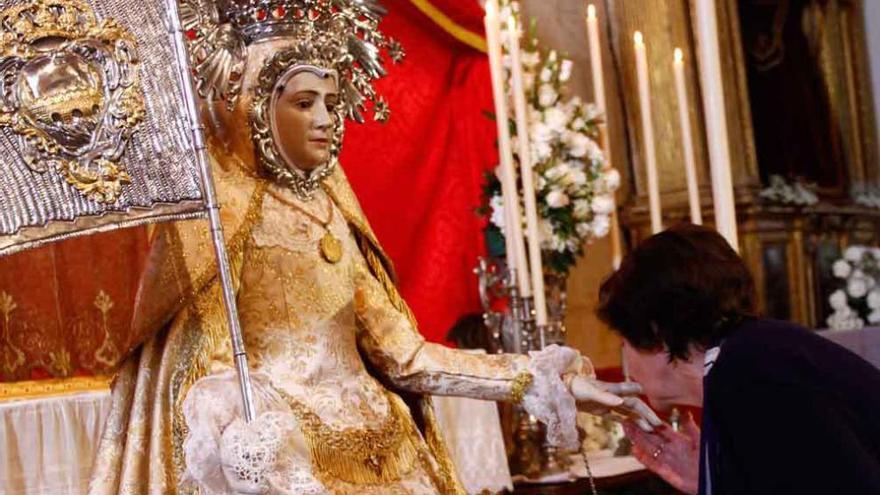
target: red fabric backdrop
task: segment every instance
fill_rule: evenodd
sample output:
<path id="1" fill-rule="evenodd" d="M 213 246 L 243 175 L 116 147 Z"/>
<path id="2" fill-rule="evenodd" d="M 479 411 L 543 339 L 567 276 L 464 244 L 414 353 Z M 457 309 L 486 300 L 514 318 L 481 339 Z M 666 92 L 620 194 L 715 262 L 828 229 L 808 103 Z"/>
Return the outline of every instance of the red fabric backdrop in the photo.
<path id="1" fill-rule="evenodd" d="M 392 109 L 389 123 L 349 124 L 341 162 L 380 241 L 395 263 L 403 295 L 414 311 L 422 332 L 429 340 L 443 341 L 448 330 L 462 314 L 480 311 L 474 266 L 484 250 L 481 231 L 482 222 L 473 211 L 479 206 L 484 172 L 497 162 L 495 124 L 483 114 L 494 109 L 487 56 L 454 38 L 407 0 L 385 0 L 390 13 L 382 23 L 381 28 L 403 44 L 408 56 L 402 64 L 389 67 L 388 75 L 376 84 Z M 433 5 L 462 27 L 481 33 L 483 11 L 475 0 L 431 0 Z"/>

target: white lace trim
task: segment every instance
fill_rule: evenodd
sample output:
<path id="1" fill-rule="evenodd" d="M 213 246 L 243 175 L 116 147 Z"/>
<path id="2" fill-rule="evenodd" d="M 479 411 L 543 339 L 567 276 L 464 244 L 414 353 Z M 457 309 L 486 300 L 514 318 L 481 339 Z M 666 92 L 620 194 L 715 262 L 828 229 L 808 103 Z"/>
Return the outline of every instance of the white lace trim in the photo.
<path id="1" fill-rule="evenodd" d="M 577 409 L 575 399 L 561 378 L 564 373 L 580 373 L 583 365 L 583 359 L 578 352 L 568 347 L 560 346 L 553 344 L 540 351 L 529 352 L 530 359 L 527 369 L 533 376 L 532 384 L 523 397 L 522 407 L 546 426 L 548 444 L 568 450 L 578 450 L 579 444 L 576 423 Z"/>
<path id="2" fill-rule="evenodd" d="M 297 450 L 294 436 L 299 433 L 298 423 L 285 402 L 270 385 L 267 376 L 257 373 L 251 375 L 257 408 L 261 412 L 253 423 L 247 424 L 241 420 L 241 402 L 236 374 L 231 371 L 201 378 L 192 386 L 184 400 L 182 409 L 189 431 L 183 447 L 186 466 L 182 483 L 198 486 L 205 495 L 298 493 L 314 495 L 325 493 L 323 486 L 312 476 L 307 452 Z"/>

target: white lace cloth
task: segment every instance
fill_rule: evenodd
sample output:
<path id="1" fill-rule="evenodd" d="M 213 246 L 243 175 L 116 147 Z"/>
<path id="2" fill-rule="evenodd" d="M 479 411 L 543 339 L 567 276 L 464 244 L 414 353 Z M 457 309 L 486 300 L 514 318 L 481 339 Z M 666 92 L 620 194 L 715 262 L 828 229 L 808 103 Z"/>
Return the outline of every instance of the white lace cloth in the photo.
<path id="1" fill-rule="evenodd" d="M 241 421 L 241 400 L 235 371 L 200 378 L 189 390 L 182 407 L 189 433 L 184 443 L 186 468 L 182 483 L 197 485 L 205 495 L 261 494 L 321 495 L 327 492 L 319 481 L 311 474 L 309 456 L 295 418 L 284 401 L 270 385 L 267 377 L 257 373 L 251 375 L 257 410 L 262 411 L 251 424 Z"/>
<path id="2" fill-rule="evenodd" d="M 553 344 L 540 351 L 529 352 L 530 359 L 527 369 L 533 376 L 532 384 L 523 397 L 522 405 L 525 410 L 546 426 L 548 444 L 567 450 L 578 450 L 579 444 L 576 423 L 577 409 L 575 399 L 562 379 L 562 375 L 568 373 L 581 373 L 585 361 L 578 352 L 571 348 Z"/>

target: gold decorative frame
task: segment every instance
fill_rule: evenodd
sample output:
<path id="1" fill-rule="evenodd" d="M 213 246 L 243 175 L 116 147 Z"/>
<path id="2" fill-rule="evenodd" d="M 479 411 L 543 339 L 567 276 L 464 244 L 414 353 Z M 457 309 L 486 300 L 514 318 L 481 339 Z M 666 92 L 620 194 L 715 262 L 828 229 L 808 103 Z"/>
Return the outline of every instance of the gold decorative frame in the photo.
<path id="1" fill-rule="evenodd" d="M 120 195 L 122 186 L 131 179 L 119 162 L 129 138 L 143 119 L 145 110 L 140 85 L 136 39 L 112 19 L 97 20 L 90 6 L 78 0 L 33 0 L 3 10 L 0 15 L 0 128 L 10 128 L 18 140 L 18 146 L 26 163 L 33 171 L 41 173 L 53 168 L 87 198 L 102 203 L 114 203 Z"/>

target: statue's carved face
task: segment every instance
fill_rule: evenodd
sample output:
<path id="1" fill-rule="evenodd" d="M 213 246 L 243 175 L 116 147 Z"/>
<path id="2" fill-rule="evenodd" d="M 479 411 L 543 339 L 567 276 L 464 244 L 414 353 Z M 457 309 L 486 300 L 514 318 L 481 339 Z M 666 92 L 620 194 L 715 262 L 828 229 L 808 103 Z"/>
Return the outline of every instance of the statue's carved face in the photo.
<path id="1" fill-rule="evenodd" d="M 295 74 L 277 87 L 270 113 L 274 141 L 288 167 L 296 168 L 305 171 L 310 171 L 330 160 L 335 128 L 338 123 L 335 109 L 339 103 L 339 97 L 335 73 L 329 72 L 321 74 L 307 70 Z"/>

